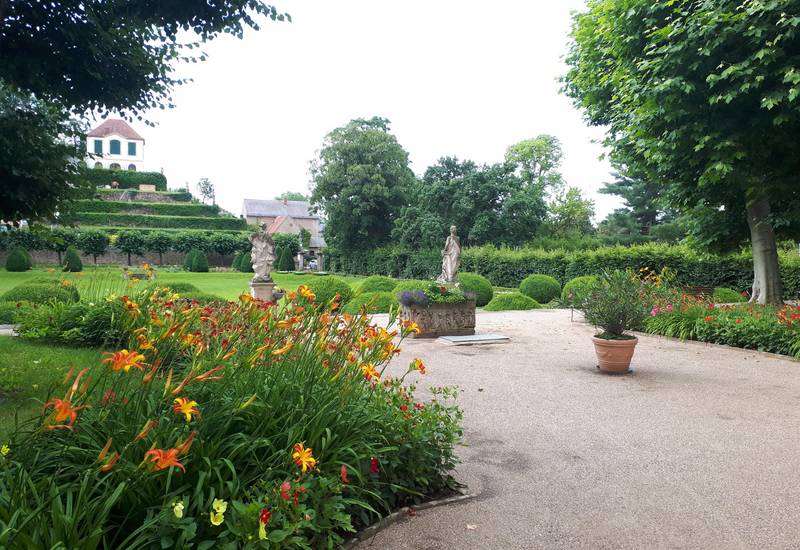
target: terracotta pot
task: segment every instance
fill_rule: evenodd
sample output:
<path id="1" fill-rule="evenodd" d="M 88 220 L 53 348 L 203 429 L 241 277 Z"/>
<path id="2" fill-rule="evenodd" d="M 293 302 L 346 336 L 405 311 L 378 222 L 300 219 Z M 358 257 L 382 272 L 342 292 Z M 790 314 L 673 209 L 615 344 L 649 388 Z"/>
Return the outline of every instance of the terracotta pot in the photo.
<path id="1" fill-rule="evenodd" d="M 592 337 L 598 361 L 598 366 L 601 371 L 616 374 L 628 372 L 635 349 L 638 342 L 638 338 L 619 340 L 609 340 L 596 337 Z"/>

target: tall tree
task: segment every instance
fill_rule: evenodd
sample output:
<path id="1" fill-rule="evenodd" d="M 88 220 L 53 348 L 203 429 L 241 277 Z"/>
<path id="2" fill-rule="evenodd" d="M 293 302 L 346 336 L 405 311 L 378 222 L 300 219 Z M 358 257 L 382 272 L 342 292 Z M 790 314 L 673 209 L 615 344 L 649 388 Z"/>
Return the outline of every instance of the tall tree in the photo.
<path id="1" fill-rule="evenodd" d="M 207 178 L 202 178 L 198 181 L 197 186 L 198 192 L 204 200 L 211 200 L 213 205 L 215 202 L 215 188 L 213 183 Z"/>
<path id="2" fill-rule="evenodd" d="M 548 205 L 549 215 L 544 227 L 544 232 L 552 237 L 566 239 L 580 237 L 592 233 L 594 229 L 592 219 L 595 213 L 594 201 L 584 198 L 579 188 L 570 187 L 557 195 Z"/>
<path id="3" fill-rule="evenodd" d="M 286 191 L 275 197 L 276 200 L 297 201 L 308 201 L 309 197 L 302 193 L 294 191 Z"/>
<path id="4" fill-rule="evenodd" d="M 703 220 L 722 216 L 733 235 L 746 223 L 753 254 L 753 299 L 761 303 L 781 303 L 782 295 L 775 231 L 791 237 L 800 231 L 800 186 L 796 185 L 800 164 L 800 108 L 800 45 L 798 31 L 800 0 L 682 0 L 653 2 L 649 0 L 589 0 L 587 12 L 575 16 L 564 91 L 584 110 L 589 123 L 608 127 L 607 141 L 613 161 L 653 175 L 674 206 L 690 213 L 700 212 Z M 695 229 L 701 231 L 710 225 L 696 222 Z"/>
<path id="5" fill-rule="evenodd" d="M 506 161 L 515 165 L 521 178 L 529 185 L 541 192 L 558 192 L 563 188 L 564 182 L 559 170 L 563 157 L 563 153 L 560 141 L 552 135 L 542 134 L 534 138 L 524 140 L 508 147 L 505 156 Z"/>
<path id="6" fill-rule="evenodd" d="M 395 220 L 403 207 L 409 203 L 409 191 L 415 180 L 409 165 L 408 154 L 390 132 L 390 123 L 386 118 L 374 117 L 370 119 L 356 119 L 328 133 L 317 158 L 311 162 L 312 188 L 311 201 L 316 211 L 323 212 L 326 217 L 325 237 L 327 242 L 344 250 L 375 247 L 387 243 Z"/>
<path id="7" fill-rule="evenodd" d="M 638 232 L 645 235 L 649 234 L 651 228 L 659 222 L 670 221 L 674 218 L 674 213 L 665 207 L 664 188 L 646 176 L 640 173 L 633 173 L 629 170 L 614 172 L 615 181 L 606 183 L 599 189 L 600 193 L 620 196 L 623 200 L 627 210 L 638 225 Z"/>

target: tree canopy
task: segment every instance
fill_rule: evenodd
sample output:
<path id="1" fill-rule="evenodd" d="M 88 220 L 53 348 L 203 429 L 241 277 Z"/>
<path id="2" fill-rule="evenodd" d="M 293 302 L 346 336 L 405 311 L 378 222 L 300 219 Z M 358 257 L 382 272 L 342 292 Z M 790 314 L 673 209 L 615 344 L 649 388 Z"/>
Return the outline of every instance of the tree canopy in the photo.
<path id="1" fill-rule="evenodd" d="M 798 228 L 800 189 L 796 182 L 800 159 L 800 142 L 795 138 L 800 128 L 800 83 L 799 0 L 774 0 L 767 2 L 732 0 L 676 0 L 671 2 L 590 0 L 587 12 L 575 15 L 564 90 L 585 113 L 589 123 L 608 127 L 606 142 L 616 165 L 624 165 L 652 176 L 654 183 L 662 187 L 671 204 L 685 212 L 702 214 L 706 218 L 722 215 L 734 232 L 746 224 L 754 258 L 753 296 L 763 304 L 781 301 L 775 231 L 791 236 Z M 708 241 L 709 235 L 701 232 L 709 224 L 697 223 L 698 238 Z"/>
<path id="2" fill-rule="evenodd" d="M 312 188 L 311 201 L 316 211 L 324 213 L 326 220 L 325 234 L 326 242 L 343 250 L 375 247 L 388 243 L 394 223 L 402 208 L 410 203 L 410 192 L 415 180 L 409 165 L 408 154 L 390 132 L 390 122 L 385 118 L 374 117 L 370 119 L 355 119 L 329 133 L 316 159 L 311 162 Z"/>
<path id="3" fill-rule="evenodd" d="M 557 192 L 563 188 L 564 182 L 559 170 L 562 163 L 563 153 L 560 141 L 552 135 L 542 134 L 534 138 L 525 140 L 508 147 L 505 156 L 506 161 L 517 167 L 518 174 L 529 186 L 537 188 L 539 192 L 552 191 Z"/>

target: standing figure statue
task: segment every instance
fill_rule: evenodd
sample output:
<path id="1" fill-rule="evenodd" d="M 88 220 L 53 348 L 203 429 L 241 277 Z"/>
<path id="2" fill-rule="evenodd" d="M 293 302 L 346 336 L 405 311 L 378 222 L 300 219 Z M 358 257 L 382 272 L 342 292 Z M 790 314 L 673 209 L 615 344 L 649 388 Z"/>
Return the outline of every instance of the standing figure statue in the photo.
<path id="1" fill-rule="evenodd" d="M 275 260 L 275 250 L 274 241 L 267 231 L 267 224 L 261 224 L 261 230 L 254 233 L 249 237 L 252 247 L 251 256 L 253 271 L 255 272 L 252 282 L 271 282 L 270 274 L 273 268 Z"/>
<path id="2" fill-rule="evenodd" d="M 461 247 L 459 238 L 456 233 L 456 226 L 450 226 L 450 234 L 447 238 L 444 249 L 442 251 L 442 270 L 441 274 L 437 280 L 437 282 L 445 284 L 452 284 L 458 286 L 458 272 L 460 264 Z"/>

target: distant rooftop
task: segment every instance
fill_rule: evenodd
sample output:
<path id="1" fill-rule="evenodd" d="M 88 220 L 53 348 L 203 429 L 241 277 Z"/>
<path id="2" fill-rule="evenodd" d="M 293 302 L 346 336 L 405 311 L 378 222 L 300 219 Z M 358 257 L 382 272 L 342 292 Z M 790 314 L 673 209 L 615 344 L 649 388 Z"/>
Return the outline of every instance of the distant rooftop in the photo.
<path id="1" fill-rule="evenodd" d="M 309 218 L 316 219 L 318 216 L 310 212 L 311 204 L 306 201 L 263 200 L 248 199 L 244 199 L 242 212 L 245 217 L 274 217 Z"/>
<path id="2" fill-rule="evenodd" d="M 105 137 L 113 134 L 118 135 L 127 139 L 144 141 L 144 138 L 140 135 L 125 121 L 121 119 L 107 119 L 88 133 L 88 137 Z"/>

